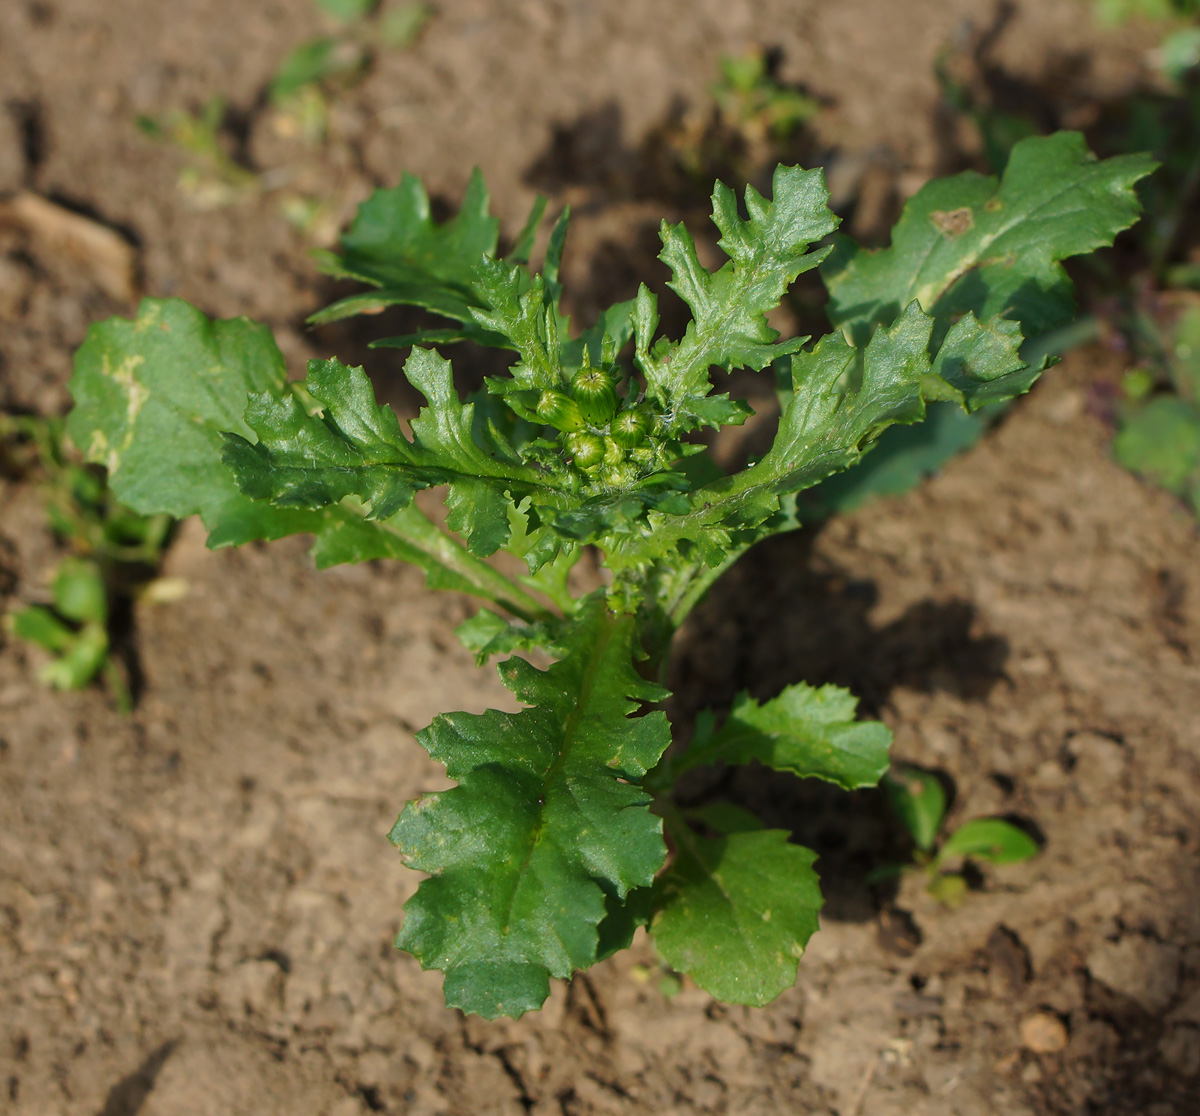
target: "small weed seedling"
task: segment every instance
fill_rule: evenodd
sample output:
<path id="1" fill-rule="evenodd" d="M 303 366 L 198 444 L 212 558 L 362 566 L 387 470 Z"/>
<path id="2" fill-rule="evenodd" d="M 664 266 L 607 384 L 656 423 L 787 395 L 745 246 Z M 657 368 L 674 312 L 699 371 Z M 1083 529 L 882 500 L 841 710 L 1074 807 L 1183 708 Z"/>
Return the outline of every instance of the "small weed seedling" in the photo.
<path id="1" fill-rule="evenodd" d="M 761 48 L 754 48 L 742 54 L 721 57 L 718 80 L 709 87 L 711 103 L 686 113 L 651 141 L 671 153 L 674 164 L 688 181 L 707 190 L 715 174 L 723 171 L 743 181 L 757 180 L 759 174 L 788 155 L 800 130 L 821 110 L 821 102 L 801 89 L 781 82 L 775 75 L 773 57 Z"/>
<path id="2" fill-rule="evenodd" d="M 380 6 L 379 0 L 313 0 L 333 26 L 333 33 L 303 41 L 286 56 L 264 92 L 274 130 L 287 139 L 299 138 L 311 156 L 317 150 L 327 151 L 338 140 L 331 124 L 331 103 L 337 94 L 359 83 L 369 72 L 380 50 L 405 48 L 415 42 L 434 12 L 428 4 L 416 2 Z M 199 210 L 219 209 L 257 196 L 276 197 L 283 217 L 313 244 L 328 244 L 336 241 L 338 204 L 296 186 L 312 175 L 312 159 L 256 170 L 245 164 L 245 156 L 226 143 L 229 122 L 226 99 L 215 95 L 197 111 L 174 109 L 162 117 L 140 116 L 136 123 L 145 136 L 175 148 L 186 158 L 178 179 L 179 190 Z"/>
<path id="3" fill-rule="evenodd" d="M 958 907 L 966 896 L 967 880 L 961 871 L 947 870 L 947 866 L 964 859 L 995 865 L 1014 863 L 1032 858 L 1039 852 L 1037 843 L 1023 830 L 1000 818 L 971 819 L 939 841 L 939 837 L 947 806 L 945 791 L 936 775 L 914 767 L 904 766 L 893 769 L 883 780 L 883 787 L 893 811 L 909 833 L 916 847 L 912 864 L 884 866 L 871 874 L 871 882 L 878 882 L 911 870 L 922 871 L 927 875 L 926 891 L 949 907 Z"/>
<path id="4" fill-rule="evenodd" d="M 179 175 L 178 187 L 197 209 L 219 209 L 258 191 L 260 187 L 259 176 L 233 158 L 222 143 L 221 132 L 226 113 L 226 103 L 224 97 L 212 97 L 199 111 L 173 110 L 162 120 L 148 116 L 138 116 L 137 124 L 142 133 L 151 139 L 175 146 L 188 157 Z"/>
<path id="5" fill-rule="evenodd" d="M 67 449 L 63 420 L 0 414 L 0 454 L 17 473 L 38 473 L 49 526 L 73 554 L 59 563 L 51 582 L 51 606 L 31 605 L 6 616 L 6 626 L 14 636 L 42 647 L 53 656 L 40 671 L 41 680 L 59 690 L 80 690 L 98 676 L 105 681 L 119 709 L 128 711 L 132 700 L 122 672 L 110 655 L 110 600 L 114 595 L 127 594 L 158 565 L 170 525 L 170 517 L 161 514 L 141 515 L 118 504 L 98 469 L 80 463 Z"/>
<path id="6" fill-rule="evenodd" d="M 117 495 L 141 513 L 200 514 L 214 548 L 309 532 L 318 566 L 393 557 L 419 566 L 431 586 L 476 596 L 486 604 L 459 632 L 481 661 L 501 654 L 500 676 L 523 710 L 441 714 L 417 739 L 458 784 L 405 805 L 390 835 L 404 863 L 429 875 L 406 905 L 397 945 L 444 974 L 447 1003 L 490 1018 L 540 1007 L 550 984 L 629 945 L 636 927 L 647 926 L 666 963 L 724 1001 L 762 1005 L 791 985 L 822 901 L 812 852 L 728 803 L 684 810 L 671 797 L 677 778 L 695 766 L 758 763 L 850 789 L 876 784 L 888 767 L 889 732 L 882 724 L 855 720 L 856 700 L 839 687 L 796 684 L 764 703 L 747 696 L 700 717 L 687 750 L 671 752 L 664 683 L 673 636 L 712 583 L 757 541 L 797 527 L 796 494 L 858 461 L 889 425 L 920 422 L 929 400 L 951 400 L 970 410 L 1025 392 L 1049 361 L 1023 357 L 1023 339 L 1071 310 L 1071 284 L 1059 261 L 1109 243 L 1139 213 L 1132 187 L 1154 164 L 1138 155 L 1097 162 L 1076 133 L 1018 143 L 1002 181 L 970 173 L 929 184 L 910 199 L 887 250 L 828 244 L 836 226 L 821 171 L 779 166 L 769 196 L 715 185 L 712 215 L 727 262 L 709 272 L 684 225 L 662 225 L 662 259 L 691 319 L 680 337 L 660 333 L 657 297 L 645 286 L 577 333 L 560 308 L 565 213 L 551 228 L 540 272 L 529 266 L 545 205 L 541 199 L 505 257 L 480 175 L 473 176 L 459 215 L 438 225 L 420 183 L 410 177 L 366 201 L 326 271 L 371 285 L 315 316 L 321 322 L 401 304 L 430 310 L 441 323 L 379 344 L 410 349 L 403 372 L 427 403 L 406 426 L 377 401 L 365 372 L 333 360 L 312 360 L 304 383 L 290 383 L 270 332 L 246 320 L 213 321 L 180 300 L 145 300 L 135 319 L 96 324 L 77 355 L 69 433 L 92 460 L 106 464 Z M 778 421 L 771 448 L 744 469 L 725 475 L 697 434 L 745 421 L 750 409 L 712 379 L 738 367 L 766 373 L 778 388 Z M 780 337 L 765 321 L 797 276 L 822 265 L 834 331 L 819 340 Z M 465 340 L 512 353 L 511 367 L 463 402 L 440 348 Z M 605 588 L 577 597 L 569 573 L 590 548 L 605 570 Z M 413 499 L 427 487 L 445 490 L 445 519 L 428 517 Z M 487 560 L 501 550 L 521 560 L 526 573 L 509 578 Z M 534 649 L 552 662 L 541 670 L 515 652 Z"/>
<path id="7" fill-rule="evenodd" d="M 1146 296 L 1134 312 L 1135 347 L 1144 355 L 1141 363 L 1124 376 L 1124 399 L 1117 412 L 1118 431 L 1113 443 L 1114 456 L 1124 467 L 1182 498 L 1200 517 L 1200 295 L 1190 291 L 1175 291 Z"/>
<path id="8" fill-rule="evenodd" d="M 769 141 L 783 145 L 820 110 L 820 101 L 798 89 L 783 84 L 774 76 L 768 55 L 759 48 L 740 55 L 722 57 L 720 61 L 720 80 L 710 88 L 711 95 L 728 124 L 742 132 L 751 143 L 759 144 Z"/>
<path id="9" fill-rule="evenodd" d="M 41 681 L 59 690 L 79 690 L 100 674 L 109 687 L 120 710 L 127 711 L 131 708 L 130 694 L 119 669 L 110 657 L 108 592 L 100 568 L 94 561 L 80 558 L 68 558 L 59 563 L 52 582 L 52 607 L 32 605 L 11 614 L 5 624 L 14 636 L 42 647 L 53 656 L 40 670 L 38 676 Z"/>
<path id="10" fill-rule="evenodd" d="M 314 144 L 325 138 L 328 116 L 326 91 L 355 85 L 368 72 L 378 49 L 402 49 L 413 43 L 433 13 L 426 3 L 406 3 L 380 10 L 379 0 L 314 0 L 316 5 L 336 26 L 336 32 L 302 42 L 287 55 L 270 84 L 269 95 L 272 103 L 294 121 L 298 131 Z"/>

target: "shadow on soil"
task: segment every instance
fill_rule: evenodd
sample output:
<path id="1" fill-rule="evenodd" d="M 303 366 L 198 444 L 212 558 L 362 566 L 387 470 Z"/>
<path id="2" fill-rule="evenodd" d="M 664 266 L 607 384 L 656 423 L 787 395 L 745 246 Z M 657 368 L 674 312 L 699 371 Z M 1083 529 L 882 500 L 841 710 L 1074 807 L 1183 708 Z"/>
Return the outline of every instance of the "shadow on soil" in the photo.
<path id="1" fill-rule="evenodd" d="M 945 690 L 968 700 L 982 699 L 1004 678 L 1008 647 L 1002 638 L 979 630 L 974 606 L 960 599 L 920 601 L 891 622 L 878 626 L 870 615 L 878 597 L 875 584 L 825 564 L 813 556 L 819 526 L 768 541 L 748 553 L 717 585 L 685 626 L 672 668 L 673 721 L 686 728 L 701 709 L 710 707 L 723 714 L 738 691 L 747 690 L 760 701 L 773 697 L 787 686 L 800 681 L 844 686 L 859 698 L 862 717 L 877 716 L 897 686 L 924 691 Z M 907 840 L 878 789 L 849 793 L 815 780 L 801 780 L 756 766 L 725 771 L 703 770 L 680 791 L 691 801 L 723 796 L 751 807 L 770 826 L 790 829 L 798 842 L 819 850 L 828 918 L 867 922 L 877 914 L 877 895 L 867 883 L 868 873 L 879 865 L 905 859 Z"/>
<path id="2" fill-rule="evenodd" d="M 134 1072 L 121 1079 L 109 1092 L 105 1104 L 97 1116 L 137 1116 L 154 1087 L 157 1077 L 177 1046 L 176 1041 L 172 1040 L 163 1044 L 150 1054 Z"/>

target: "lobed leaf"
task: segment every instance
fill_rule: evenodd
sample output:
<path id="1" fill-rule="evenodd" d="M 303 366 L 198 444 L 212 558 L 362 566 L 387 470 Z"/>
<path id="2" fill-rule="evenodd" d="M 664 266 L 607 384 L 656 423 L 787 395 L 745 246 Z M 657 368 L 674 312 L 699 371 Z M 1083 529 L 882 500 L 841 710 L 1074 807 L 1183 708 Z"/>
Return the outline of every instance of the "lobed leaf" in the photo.
<path id="1" fill-rule="evenodd" d="M 498 601 L 522 617 L 539 611 L 538 606 L 448 538 L 413 507 L 373 522 L 364 519 L 351 500 L 319 509 L 276 506 L 243 494 L 221 455 L 229 434 L 250 446 L 257 436 L 244 419 L 249 394 L 257 394 L 260 412 L 306 415 L 286 377 L 283 359 L 268 329 L 244 319 L 213 321 L 180 299 L 145 299 L 133 321 L 115 317 L 92 326 L 76 357 L 70 388 L 76 403 L 67 420 L 67 432 L 89 461 L 106 466 L 115 499 L 141 514 L 199 515 L 209 532 L 208 545 L 214 548 L 308 532 L 315 535 L 313 553 L 319 567 L 391 556 L 422 568 L 433 587 L 458 589 Z"/>
<path id="2" fill-rule="evenodd" d="M 519 713 L 449 714 L 439 716 L 417 739 L 459 785 L 448 791 L 428 795 L 404 807 L 390 835 L 407 865 L 431 873 L 408 904 L 396 946 L 414 954 L 424 967 L 444 970 L 447 1004 L 490 1018 L 519 1015 L 540 1005 L 548 993 L 550 976 L 564 978 L 598 960 L 599 926 L 614 904 L 651 883 L 665 856 L 660 822 L 648 809 L 650 797 L 635 784 L 656 764 L 670 741 L 669 725 L 661 711 L 632 717 L 641 703 L 661 700 L 666 692 L 640 678 L 633 666 L 636 626 L 632 616 L 614 617 L 598 594 L 582 610 L 574 627 L 561 637 L 567 654 L 544 672 L 515 657 L 502 665 L 501 678 L 527 708 Z"/>
<path id="3" fill-rule="evenodd" d="M 771 768 L 803 777 L 817 777 L 849 790 L 876 785 L 887 769 L 891 732 L 880 722 L 854 720 L 858 700 L 846 690 L 831 684 L 818 688 L 800 682 L 785 689 L 779 696 L 761 704 L 744 692 L 738 695 L 722 727 L 717 731 L 711 710 L 698 716 L 694 738 L 676 773 L 705 764 L 745 764 L 755 760 Z"/>
<path id="4" fill-rule="evenodd" d="M 939 470 L 949 459 L 976 445 L 998 417 L 995 411 L 988 410 L 967 414 L 959 407 L 948 404 L 934 404 L 928 407 L 925 421 L 917 425 L 893 427 L 882 435 L 866 459 L 846 472 L 831 476 L 809 491 L 802 499 L 803 518 L 809 522 L 853 510 L 873 498 L 894 495 L 908 491 Z"/>
<path id="5" fill-rule="evenodd" d="M 353 496 L 368 506 L 368 519 L 387 519 L 407 506 L 418 489 L 448 483 L 448 526 L 465 534 L 470 551 L 486 557 L 508 541 L 511 493 L 522 495 L 542 485 L 536 470 L 476 444 L 473 431 L 473 404 L 462 405 L 454 388 L 449 363 L 428 350 L 415 350 L 405 365 L 406 378 L 426 396 L 428 404 L 412 422 L 413 441 L 407 440 L 391 407 L 376 403 L 369 379 L 361 368 L 349 368 L 336 361 L 310 361 L 308 378 L 302 386 L 322 410 L 311 415 L 294 393 L 278 399 L 266 394 L 253 396 L 245 418 L 258 439 L 255 443 L 235 433 L 225 437 L 224 459 L 244 494 L 280 507 L 322 508 Z"/>
<path id="6" fill-rule="evenodd" d="M 397 188 L 376 190 L 360 207 L 350 228 L 342 237 L 342 254 L 318 256 L 318 264 L 326 274 L 359 280 L 379 289 L 373 296 L 350 296 L 309 317 L 312 324 L 322 324 L 362 312 L 367 299 L 377 307 L 398 304 L 422 307 L 462 323 L 467 333 L 471 335 L 471 310 L 485 305 L 476 288 L 476 269 L 482 257 L 495 255 L 499 223 L 490 214 L 490 197 L 478 168 L 472 174 L 459 214 L 441 224 L 433 222 L 428 195 L 418 178 L 406 172 Z"/>
<path id="7" fill-rule="evenodd" d="M 746 219 L 739 215 L 736 197 L 726 185 L 717 182 L 713 196 L 713 220 L 722 234 L 720 244 L 729 261 L 712 274 L 700 264 L 691 235 L 683 225 L 662 225 L 660 258 L 673 271 L 669 284 L 690 308 L 693 317 L 679 343 L 660 347 L 652 344 L 658 317 L 653 297 L 644 286 L 639 293 L 634 317 L 638 362 L 646 378 L 648 394 L 666 410 L 668 433 L 737 420 L 726 409 L 705 400 L 711 390 L 710 371 L 714 366 L 729 371 L 745 366 L 759 371 L 777 358 L 797 350 L 807 338 L 796 338 L 782 343 L 764 318 L 800 274 L 818 265 L 829 249 L 810 250 L 813 244 L 834 230 L 839 221 L 830 210 L 822 171 L 779 166 L 773 176 L 771 202 L 750 186 L 745 193 Z"/>
<path id="8" fill-rule="evenodd" d="M 793 392 L 784 411 L 771 449 L 760 461 L 737 474 L 699 486 L 688 497 L 684 512 L 650 511 L 644 534 L 607 558 L 617 569 L 655 561 L 681 547 L 711 568 L 729 559 L 730 554 L 761 536 L 760 528 L 780 512 L 781 498 L 806 488 L 859 460 L 873 438 L 890 423 L 918 421 L 924 413 L 922 391 L 929 383 L 930 365 L 927 349 L 932 323 L 914 304 L 892 328 L 878 330 L 864 352 L 859 352 L 840 333 L 827 336 L 814 349 L 791 356 Z"/>
<path id="9" fill-rule="evenodd" d="M 454 632 L 462 645 L 474 654 L 477 662 L 481 666 L 493 655 L 537 649 L 543 649 L 561 658 L 568 651 L 561 637 L 569 622 L 556 619 L 542 620 L 531 624 L 510 622 L 488 609 L 482 609 L 457 627 Z"/>
<path id="10" fill-rule="evenodd" d="M 946 327 L 959 315 L 972 311 L 981 322 L 1000 316 L 1019 322 L 1025 335 L 1033 336 L 1070 320 L 1074 311 L 1070 280 L 1059 261 L 1110 244 L 1115 234 L 1133 224 L 1141 211 L 1133 186 L 1157 165 L 1146 155 L 1129 155 L 1098 161 L 1076 131 L 1024 138 L 1014 146 L 1001 181 L 971 172 L 927 183 L 907 203 L 887 249 L 872 251 L 844 243 L 823 269 L 830 296 L 830 319 L 863 344 L 877 325 L 891 323 L 913 300 Z"/>

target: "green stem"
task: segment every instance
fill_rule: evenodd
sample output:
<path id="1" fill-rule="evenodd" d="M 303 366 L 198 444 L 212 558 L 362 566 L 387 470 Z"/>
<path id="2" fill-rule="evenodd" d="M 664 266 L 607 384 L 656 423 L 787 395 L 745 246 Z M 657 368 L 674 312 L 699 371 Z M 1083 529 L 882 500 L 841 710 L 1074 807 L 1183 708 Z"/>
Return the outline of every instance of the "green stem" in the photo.
<path id="1" fill-rule="evenodd" d="M 690 613 L 700 602 L 714 583 L 750 548 L 744 545 L 730 554 L 718 566 L 710 567 L 697 564 L 693 566 L 691 575 L 687 578 L 667 605 L 667 613 L 674 629 L 678 629 Z"/>
<path id="2" fill-rule="evenodd" d="M 523 588 L 482 560 L 476 557 L 439 527 L 413 504 L 383 524 L 406 543 L 418 550 L 434 563 L 468 581 L 474 594 L 499 605 L 518 618 L 527 622 L 552 619 L 554 614 Z"/>
<path id="3" fill-rule="evenodd" d="M 117 711 L 124 714 L 130 713 L 133 708 L 132 696 L 123 674 L 111 657 L 106 659 L 101 669 L 101 674 L 110 691 Z"/>

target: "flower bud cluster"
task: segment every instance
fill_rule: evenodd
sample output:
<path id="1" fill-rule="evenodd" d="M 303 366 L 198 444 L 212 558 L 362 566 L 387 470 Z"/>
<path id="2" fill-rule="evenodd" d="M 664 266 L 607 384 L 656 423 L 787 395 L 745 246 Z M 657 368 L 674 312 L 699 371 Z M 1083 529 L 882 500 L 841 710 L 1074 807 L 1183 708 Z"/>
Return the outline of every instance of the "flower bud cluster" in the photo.
<path id="1" fill-rule="evenodd" d="M 654 420 L 646 406 L 627 395 L 622 401 L 617 398 L 617 379 L 610 366 L 592 366 L 585 349 L 584 364 L 571 382 L 567 392 L 548 390 L 541 393 L 536 406 L 536 417 L 562 434 L 561 445 L 564 458 L 585 476 L 610 488 L 628 487 L 650 472 L 665 467 L 668 456 L 654 436 Z"/>

